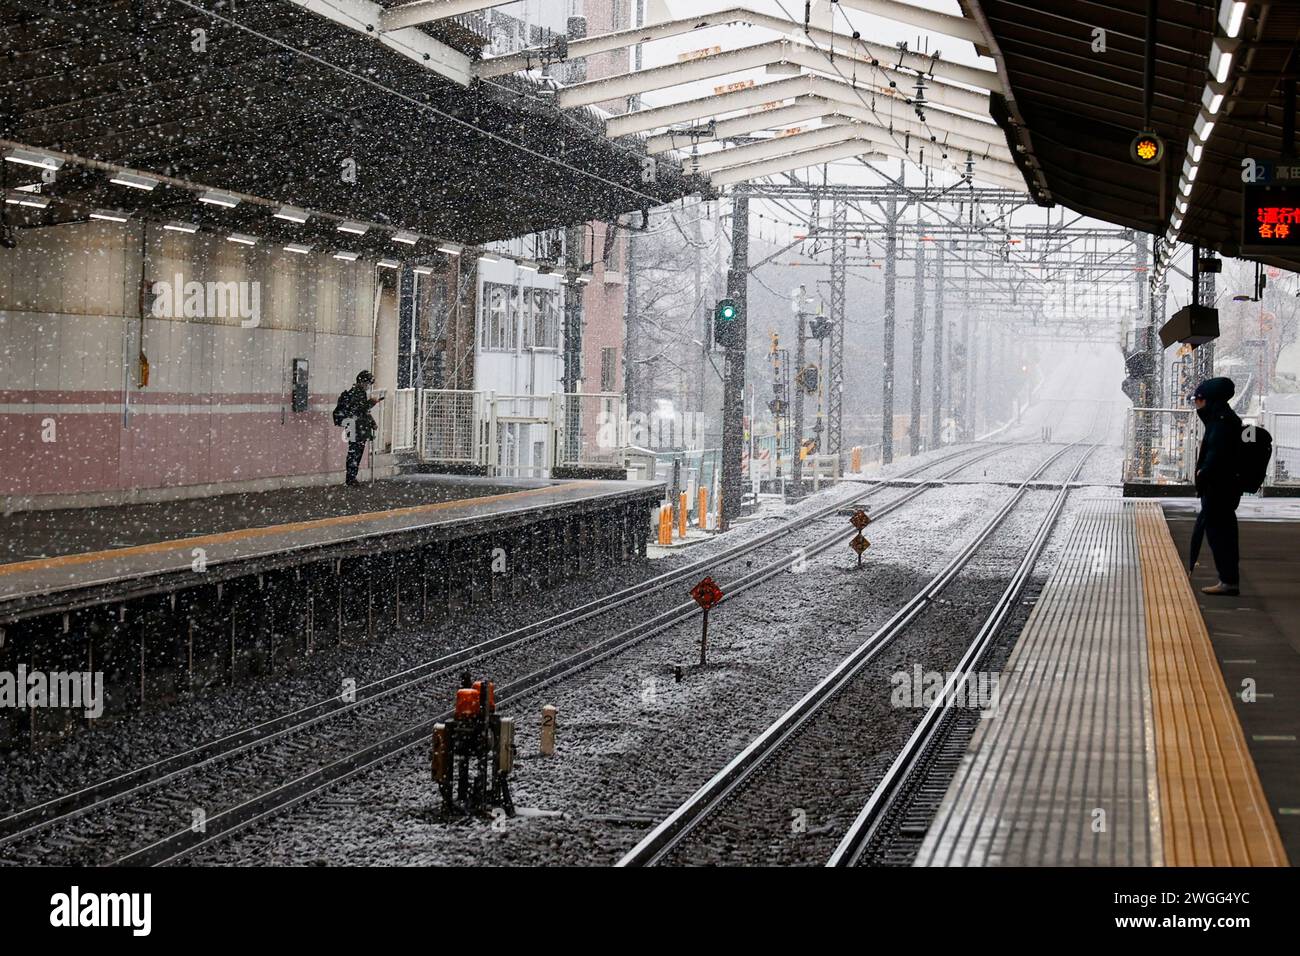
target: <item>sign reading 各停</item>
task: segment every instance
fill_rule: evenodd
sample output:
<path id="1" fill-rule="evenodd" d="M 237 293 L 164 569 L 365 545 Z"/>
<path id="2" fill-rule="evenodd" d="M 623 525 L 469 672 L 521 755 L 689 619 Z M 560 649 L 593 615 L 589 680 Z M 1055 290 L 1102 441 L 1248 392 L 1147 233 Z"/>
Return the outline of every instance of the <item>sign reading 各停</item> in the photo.
<path id="1" fill-rule="evenodd" d="M 1300 183 L 1283 185 L 1279 184 L 1247 183 L 1242 186 L 1243 202 L 1240 243 L 1243 250 L 1258 251 L 1279 248 L 1300 248 Z"/>

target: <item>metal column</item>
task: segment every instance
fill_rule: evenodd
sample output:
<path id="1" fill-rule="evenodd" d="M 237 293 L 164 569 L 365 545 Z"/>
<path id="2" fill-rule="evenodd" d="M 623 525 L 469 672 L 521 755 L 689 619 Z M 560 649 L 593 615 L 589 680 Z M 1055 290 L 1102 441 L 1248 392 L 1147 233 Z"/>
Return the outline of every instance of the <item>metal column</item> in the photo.
<path id="1" fill-rule="evenodd" d="M 583 338 L 582 284 L 577 281 L 582 268 L 584 230 L 582 224 L 567 226 L 565 233 L 565 271 L 566 281 L 564 305 L 563 390 L 567 395 L 577 393 L 582 372 Z M 565 447 L 561 459 L 564 463 L 577 462 L 581 436 L 581 411 L 577 402 L 565 399 Z"/>
<path id="2" fill-rule="evenodd" d="M 895 299 L 898 209 L 897 192 L 891 191 L 886 206 L 885 261 L 885 298 L 882 341 L 883 357 L 882 380 L 882 435 L 881 458 L 882 464 L 890 464 L 893 459 L 894 360 L 895 336 Z"/>
<path id="3" fill-rule="evenodd" d="M 801 308 L 795 315 L 796 325 L 796 354 L 793 385 L 794 423 L 793 458 L 791 468 L 793 491 L 790 496 L 797 500 L 802 497 L 803 490 L 802 445 L 804 439 L 805 397 L 801 381 L 802 372 L 806 364 L 806 317 Z"/>
<path id="4" fill-rule="evenodd" d="M 733 517 L 739 514 L 744 494 L 744 486 L 741 468 L 744 439 L 744 391 L 747 329 L 748 229 L 749 199 L 747 186 L 742 184 L 737 187 L 733 200 L 732 231 L 732 262 L 728 278 L 728 295 L 737 303 L 738 315 L 734 321 L 733 338 L 725 353 L 723 420 L 722 472 L 721 476 L 723 509 L 721 529 L 727 530 Z"/>
<path id="5" fill-rule="evenodd" d="M 842 417 L 844 346 L 846 312 L 847 204 L 843 199 L 835 198 L 832 209 L 831 265 L 830 278 L 830 336 L 829 377 L 826 387 L 827 407 L 827 422 L 826 453 L 836 455 L 839 461 L 836 473 L 843 474 Z"/>
<path id="6" fill-rule="evenodd" d="M 914 456 L 921 452 L 921 411 L 925 324 L 925 238 L 917 236 L 914 260 L 914 296 L 913 339 L 911 370 L 912 381 L 911 400 L 911 420 L 909 430 L 910 454 Z"/>
<path id="7" fill-rule="evenodd" d="M 945 258 L 943 240 L 937 240 L 937 255 L 934 270 L 935 277 L 934 314 L 934 340 L 931 436 L 931 447 L 939 447 L 942 443 L 942 429 L 945 417 L 943 413 L 945 400 L 947 367 L 945 356 L 945 323 L 943 307 L 944 299 L 944 264 Z"/>

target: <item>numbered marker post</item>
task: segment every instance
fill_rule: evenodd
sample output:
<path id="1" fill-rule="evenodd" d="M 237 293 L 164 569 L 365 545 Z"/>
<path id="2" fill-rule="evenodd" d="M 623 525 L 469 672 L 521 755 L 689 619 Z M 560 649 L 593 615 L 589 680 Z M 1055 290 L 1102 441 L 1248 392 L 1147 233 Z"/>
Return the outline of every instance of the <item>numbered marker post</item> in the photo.
<path id="1" fill-rule="evenodd" d="M 540 750 L 541 754 L 549 756 L 554 754 L 555 746 L 556 723 L 557 709 L 554 705 L 545 705 L 542 709 L 541 741 Z"/>

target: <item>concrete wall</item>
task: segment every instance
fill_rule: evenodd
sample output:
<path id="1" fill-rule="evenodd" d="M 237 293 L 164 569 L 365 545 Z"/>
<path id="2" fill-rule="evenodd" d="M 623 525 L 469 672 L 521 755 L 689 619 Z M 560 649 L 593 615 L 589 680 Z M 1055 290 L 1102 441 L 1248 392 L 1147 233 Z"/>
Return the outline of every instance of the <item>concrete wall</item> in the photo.
<path id="1" fill-rule="evenodd" d="M 8 509 L 93 504 L 207 494 L 276 484 L 326 482 L 341 472 L 345 447 L 329 415 L 339 392 L 372 362 L 376 309 L 374 264 L 340 262 L 326 255 L 295 255 L 270 246 L 247 247 L 210 234 L 185 235 L 142 224 L 93 222 L 22 231 L 17 249 L 0 250 L 0 432 L 6 447 L 6 466 L 0 470 L 0 496 Z M 140 291 L 174 285 L 179 273 L 182 283 L 241 283 L 247 312 L 221 315 L 221 301 L 190 297 L 191 315 L 158 314 Z M 310 408 L 301 414 L 290 409 L 292 359 L 310 361 Z M 378 387 L 393 389 L 393 361 L 381 365 Z M 142 350 L 149 364 L 148 384 L 140 382 L 138 355 Z M 392 304 L 378 310 L 381 321 L 396 324 Z"/>

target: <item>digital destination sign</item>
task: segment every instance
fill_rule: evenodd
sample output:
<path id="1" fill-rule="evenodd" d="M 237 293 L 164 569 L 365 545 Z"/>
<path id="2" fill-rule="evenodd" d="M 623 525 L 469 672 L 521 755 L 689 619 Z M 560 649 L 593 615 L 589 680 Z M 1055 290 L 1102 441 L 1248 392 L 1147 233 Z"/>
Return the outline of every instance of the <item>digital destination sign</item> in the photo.
<path id="1" fill-rule="evenodd" d="M 1243 184 L 1243 205 L 1241 239 L 1241 248 L 1250 251 L 1260 251 L 1276 248 L 1300 248 L 1300 185 Z"/>

